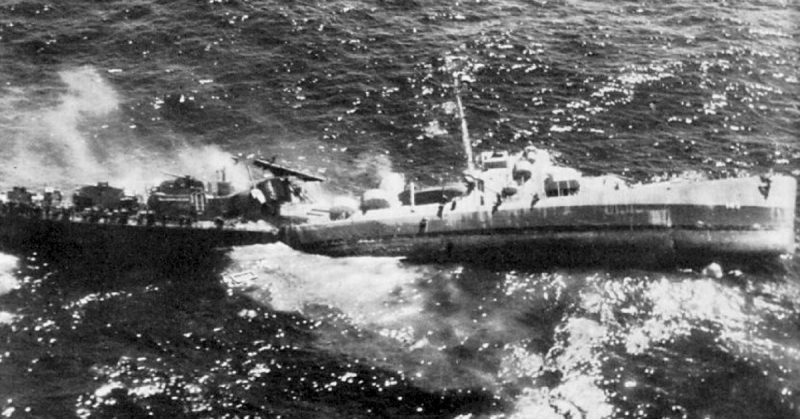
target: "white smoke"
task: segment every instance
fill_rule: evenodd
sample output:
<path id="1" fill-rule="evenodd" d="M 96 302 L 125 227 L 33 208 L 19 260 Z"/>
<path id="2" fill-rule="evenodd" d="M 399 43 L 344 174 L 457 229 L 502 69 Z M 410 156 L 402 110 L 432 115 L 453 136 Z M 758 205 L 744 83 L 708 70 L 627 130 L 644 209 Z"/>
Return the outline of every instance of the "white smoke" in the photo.
<path id="1" fill-rule="evenodd" d="M 177 146 L 166 152 L 154 149 L 141 138 L 136 122 L 126 120 L 119 107 L 123 102 L 120 95 L 95 67 L 85 66 L 62 71 L 58 74 L 61 84 L 45 94 L 34 92 L 35 87 L 9 88 L 0 91 L 0 111 L 5 117 L 0 119 L 0 132 L 7 134 L 0 138 L 0 155 L 6 163 L 0 168 L 0 186 L 4 190 L 16 185 L 26 186 L 35 190 L 47 186 L 68 189 L 79 185 L 107 181 L 114 186 L 131 190 L 141 194 L 148 188 L 170 178 L 168 174 L 191 175 L 205 181 L 217 180 L 217 172 L 225 169 L 226 177 L 239 189 L 247 189 L 250 183 L 245 165 L 235 165 L 231 155 L 215 146 L 192 146 L 169 132 L 161 135 Z M 50 97 L 44 102 L 32 102 L 31 97 Z"/>
<path id="2" fill-rule="evenodd" d="M 394 172 L 390 158 L 386 154 L 362 153 L 356 159 L 354 163 L 354 168 L 352 174 L 359 176 L 364 176 L 369 184 L 366 186 L 374 187 L 384 182 L 385 179 L 394 179 L 401 175 Z"/>
<path id="3" fill-rule="evenodd" d="M 89 66 L 74 70 L 64 71 L 59 74 L 62 82 L 67 86 L 67 92 L 62 95 L 60 104 L 53 109 L 44 112 L 43 121 L 48 134 L 46 138 L 56 147 L 65 151 L 68 162 L 74 167 L 78 167 L 89 174 L 96 175 L 103 171 L 93 152 L 93 145 L 91 140 L 81 132 L 80 125 L 85 118 L 108 116 L 118 109 L 119 100 L 115 91 L 99 74 L 96 70 Z"/>
<path id="4" fill-rule="evenodd" d="M 184 145 L 172 151 L 169 156 L 156 156 L 141 152 L 132 158 L 128 155 L 118 154 L 111 158 L 113 166 L 126 168 L 128 170 L 116 170 L 107 174 L 106 178 L 114 185 L 125 188 L 143 195 L 147 189 L 175 176 L 189 175 L 206 182 L 217 181 L 219 172 L 224 171 L 226 180 L 231 183 L 236 190 L 248 190 L 250 181 L 246 166 L 242 163 L 238 164 L 232 159 L 232 155 L 213 145 L 197 146 Z"/>
<path id="5" fill-rule="evenodd" d="M 100 163 L 94 156 L 91 137 L 83 133 L 84 123 L 89 118 L 106 117 L 117 109 L 119 101 L 115 92 L 100 76 L 98 72 L 89 66 L 76 69 L 62 71 L 59 75 L 65 91 L 60 85 L 49 92 L 34 91 L 35 87 L 10 89 L 0 103 L 0 111 L 11 116 L 2 122 L 2 130 L 9 134 L 3 139 L 4 159 L 7 163 L 2 170 L 3 182 L 24 185 L 32 187 L 58 183 L 61 179 L 72 176 L 76 182 L 84 182 L 99 175 L 103 171 Z M 45 103 L 31 101 L 33 97 L 45 97 Z"/>

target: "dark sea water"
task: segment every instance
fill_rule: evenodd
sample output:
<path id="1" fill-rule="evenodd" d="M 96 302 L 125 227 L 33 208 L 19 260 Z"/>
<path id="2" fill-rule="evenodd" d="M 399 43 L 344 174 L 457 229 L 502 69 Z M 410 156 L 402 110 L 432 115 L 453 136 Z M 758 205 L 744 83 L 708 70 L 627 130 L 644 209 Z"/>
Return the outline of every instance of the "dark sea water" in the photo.
<path id="1" fill-rule="evenodd" d="M 71 187 L 106 180 L 139 193 L 175 172 L 209 178 L 224 165 L 235 182 L 247 181 L 243 168 L 230 165 L 230 154 L 258 152 L 327 176 L 329 193 L 352 193 L 374 185 L 386 171 L 401 172 L 425 185 L 456 179 L 465 161 L 453 107 L 451 60 L 460 63 L 465 73 L 462 95 L 477 150 L 536 145 L 558 153 L 561 161 L 589 173 L 616 173 L 641 181 L 680 176 L 711 178 L 770 172 L 800 174 L 800 3 L 792 0 L 692 1 L 335 0 L 323 1 L 130 0 L 4 1 L 0 6 L 0 186 Z M 0 254 L 0 417 L 215 417 L 702 418 L 800 418 L 800 259 L 796 253 L 768 267 L 741 269 L 724 266 L 721 279 L 684 267 L 654 271 L 564 266 L 535 271 L 512 267 L 416 264 L 385 258 L 331 258 L 301 254 L 279 244 L 236 248 L 165 266 L 31 252 Z M 250 281 L 230 281 L 229 273 L 252 272 Z"/>

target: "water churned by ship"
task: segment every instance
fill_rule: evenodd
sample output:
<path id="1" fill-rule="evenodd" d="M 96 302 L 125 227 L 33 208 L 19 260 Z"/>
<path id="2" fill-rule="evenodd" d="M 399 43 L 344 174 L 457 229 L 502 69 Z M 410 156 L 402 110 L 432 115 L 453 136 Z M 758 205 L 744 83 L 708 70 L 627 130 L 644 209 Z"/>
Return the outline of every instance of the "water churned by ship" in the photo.
<path id="1" fill-rule="evenodd" d="M 494 272 L 460 266 L 434 267 L 405 265 L 394 259 L 366 258 L 335 259 L 303 255 L 277 244 L 234 251 L 234 268 L 252 274 L 226 282 L 230 289 L 282 311 L 303 313 L 318 328 L 325 349 L 394 366 L 425 388 L 473 387 L 513 401 L 508 417 L 608 417 L 622 414 L 619 404 L 632 409 L 632 417 L 685 416 L 692 408 L 685 403 L 701 403 L 696 392 L 708 381 L 722 379 L 716 375 L 735 376 L 752 384 L 768 384 L 779 390 L 774 399 L 791 405 L 798 378 L 789 372 L 800 351 L 800 339 L 789 338 L 793 326 L 783 321 L 797 316 L 792 305 L 800 290 L 796 284 L 785 285 L 716 280 L 697 272 L 664 273 L 563 270 L 547 272 Z M 718 388 L 717 403 L 731 396 Z M 696 378 L 694 383 L 681 383 L 687 376 Z M 380 285 L 370 285 L 375 277 L 381 278 Z M 742 272 L 730 272 L 741 280 Z M 351 342 L 354 333 L 360 344 Z M 699 371 L 692 365 L 705 364 Z"/>
<path id="2" fill-rule="evenodd" d="M 230 156 L 256 153 L 328 178 L 321 196 L 351 194 L 376 186 L 389 173 L 401 173 L 423 186 L 458 180 L 465 164 L 447 60 L 456 58 L 465 64 L 463 99 L 475 150 L 514 149 L 530 144 L 557 153 L 559 161 L 590 174 L 614 173 L 635 182 L 674 177 L 716 178 L 773 172 L 800 176 L 800 53 L 797 3 L 771 0 L 644 2 L 474 0 L 470 1 L 155 1 L 55 2 L 15 0 L 0 6 L 0 188 L 54 186 L 65 191 L 104 180 L 139 194 L 175 173 L 210 181 L 222 167 L 240 189 L 250 185 L 250 174 Z M 240 247 L 170 264 L 153 264 L 115 254 L 114 263 L 57 252 L 0 253 L 0 417 L 210 417 L 687 418 L 790 418 L 800 416 L 800 269 L 796 252 L 769 266 L 615 270 L 568 266 L 538 269 L 457 264 L 415 264 L 393 258 L 333 258 L 304 254 L 277 244 Z"/>

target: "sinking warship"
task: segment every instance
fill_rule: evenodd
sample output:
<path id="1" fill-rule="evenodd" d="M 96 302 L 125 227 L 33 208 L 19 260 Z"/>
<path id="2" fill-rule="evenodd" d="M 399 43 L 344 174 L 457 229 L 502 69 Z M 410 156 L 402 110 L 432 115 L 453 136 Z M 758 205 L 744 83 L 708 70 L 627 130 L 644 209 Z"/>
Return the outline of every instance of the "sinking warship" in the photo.
<path id="1" fill-rule="evenodd" d="M 280 228 L 277 239 L 298 250 L 335 256 L 368 255 L 400 256 L 421 260 L 449 260 L 536 265 L 600 263 L 609 265 L 695 263 L 706 263 L 717 258 L 738 261 L 748 257 L 771 257 L 795 252 L 794 226 L 797 182 L 792 176 L 768 175 L 708 180 L 677 179 L 646 184 L 634 184 L 616 175 L 585 176 L 575 169 L 558 165 L 547 151 L 530 146 L 519 152 L 484 151 L 473 160 L 470 140 L 461 102 L 457 95 L 457 107 L 462 124 L 462 135 L 467 161 L 463 184 L 417 189 L 411 183 L 405 191 L 367 190 L 358 205 L 334 205 L 329 210 L 329 217 L 310 217 L 308 222 L 287 224 Z"/>
<path id="2" fill-rule="evenodd" d="M 336 256 L 357 255 L 405 256 L 417 259 L 458 260 L 484 260 L 513 263 L 621 263 L 641 261 L 657 263 L 678 260 L 699 260 L 717 257 L 764 256 L 792 253 L 795 245 L 794 232 L 796 182 L 794 178 L 780 175 L 707 180 L 676 180 L 631 186 L 627 180 L 613 175 L 587 177 L 572 169 L 553 165 L 548 154 L 531 147 L 521 153 L 491 152 L 482 153 L 475 168 L 466 172 L 463 193 L 456 187 L 411 190 L 398 197 L 369 190 L 358 208 L 335 208 L 330 219 L 282 226 L 278 238 L 288 245 L 302 251 Z"/>
<path id="3" fill-rule="evenodd" d="M 335 256 L 399 256 L 417 260 L 457 260 L 514 263 L 605 263 L 652 262 L 719 257 L 774 256 L 794 252 L 794 232 L 796 181 L 793 177 L 778 175 L 705 180 L 678 179 L 646 184 L 634 184 L 616 175 L 584 176 L 576 170 L 555 164 L 548 152 L 529 146 L 519 153 L 484 151 L 464 173 L 464 183 L 422 188 L 410 183 L 403 190 L 373 189 L 365 191 L 360 199 L 336 199 L 326 204 L 306 198 L 301 191 L 303 182 L 319 182 L 323 179 L 257 159 L 253 165 L 279 173 L 243 192 L 229 194 L 226 186 L 217 186 L 213 194 L 200 182 L 187 177 L 167 182 L 152 190 L 146 203 L 139 203 L 104 183 L 73 195 L 73 205 L 57 206 L 47 198 L 36 203 L 24 188 L 15 188 L 0 207 L 0 244 L 5 248 L 30 248 L 62 251 L 76 248 L 127 249 L 127 253 L 173 255 L 192 249 L 206 249 L 264 243 L 281 242 L 300 251 Z"/>
<path id="4" fill-rule="evenodd" d="M 58 204 L 61 195 L 49 190 L 36 199 L 23 188 L 14 188 L 0 207 L 0 245 L 4 247 L 48 249 L 123 249 L 131 255 L 153 255 L 163 261 L 202 249 L 280 242 L 300 251 L 335 256 L 398 256 L 416 260 L 493 262 L 519 264 L 656 264 L 689 261 L 707 262 L 715 258 L 772 257 L 795 252 L 794 226 L 797 182 L 793 177 L 777 174 L 708 180 L 677 179 L 638 185 L 617 175 L 585 176 L 577 170 L 557 164 L 547 151 L 531 146 L 517 152 L 483 151 L 474 160 L 461 101 L 457 101 L 467 162 L 461 183 L 422 188 L 408 182 L 401 190 L 388 187 L 366 190 L 359 200 L 342 197 L 327 203 L 313 201 L 305 192 L 303 185 L 325 181 L 320 177 L 257 157 L 249 162 L 269 175 L 244 191 L 234 192 L 224 178 L 208 184 L 187 176 L 178 176 L 152 189 L 145 203 L 105 183 L 76 190 L 71 205 Z"/>

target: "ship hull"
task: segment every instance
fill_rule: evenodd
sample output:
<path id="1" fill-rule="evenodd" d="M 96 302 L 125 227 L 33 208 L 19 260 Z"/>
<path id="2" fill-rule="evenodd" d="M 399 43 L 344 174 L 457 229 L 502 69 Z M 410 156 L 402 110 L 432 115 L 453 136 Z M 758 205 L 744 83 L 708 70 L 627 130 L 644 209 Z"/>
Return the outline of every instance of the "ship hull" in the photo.
<path id="1" fill-rule="evenodd" d="M 635 265 L 670 264 L 680 261 L 704 262 L 718 258 L 738 260 L 744 257 L 770 257 L 795 252 L 795 227 L 796 179 L 784 176 L 774 176 L 767 181 L 759 177 L 696 182 L 653 184 L 633 188 L 532 201 L 528 199 L 491 204 L 463 199 L 446 203 L 372 211 L 343 220 L 282 226 L 279 232 L 168 226 L 140 226 L 53 220 L 30 216 L 10 215 L 0 216 L 0 245 L 5 251 L 30 250 L 69 257 L 75 255 L 106 260 L 135 261 L 151 264 L 165 264 L 201 257 L 211 249 L 280 241 L 300 251 L 335 256 L 397 256 L 420 261 L 464 261 L 529 265 L 573 265 L 582 264 Z"/>
<path id="2" fill-rule="evenodd" d="M 627 265 L 653 265 L 695 261 L 699 263 L 716 258 L 724 259 L 773 257 L 792 252 L 794 235 L 792 230 L 693 229 L 646 227 L 615 229 L 599 226 L 585 230 L 546 228 L 524 231 L 507 231 L 491 230 L 470 233 L 426 234 L 411 236 L 393 236 L 381 239 L 341 240 L 309 243 L 302 245 L 293 242 L 292 247 L 306 252 L 337 256 L 371 255 L 376 256 L 402 256 L 414 261 L 474 261 L 478 263 L 499 263 L 537 265 L 564 265 L 601 264 L 614 266 Z"/>
<path id="3" fill-rule="evenodd" d="M 386 217 L 348 220 L 317 225 L 291 226 L 282 231 L 284 241 L 299 250 L 336 256 L 355 255 L 405 256 L 422 260 L 458 260 L 488 262 L 538 264 L 576 264 L 580 263 L 631 264 L 671 263 L 680 260 L 700 260 L 724 256 L 730 258 L 772 256 L 793 252 L 796 182 L 791 177 L 774 177 L 765 191 L 762 178 L 750 178 L 657 185 L 594 197 L 555 199 L 530 206 L 505 208 L 485 208 L 469 212 L 449 211 L 445 209 Z"/>
<path id="4" fill-rule="evenodd" d="M 34 217 L 7 215 L 0 217 L 0 245 L 5 252 L 35 252 L 62 257 L 91 257 L 113 261 L 135 262 L 139 261 L 150 264 L 169 264 L 198 258 L 212 250 L 218 248 L 275 241 L 275 234 L 267 231 L 255 231 L 169 226 L 144 226 L 53 220 Z"/>

